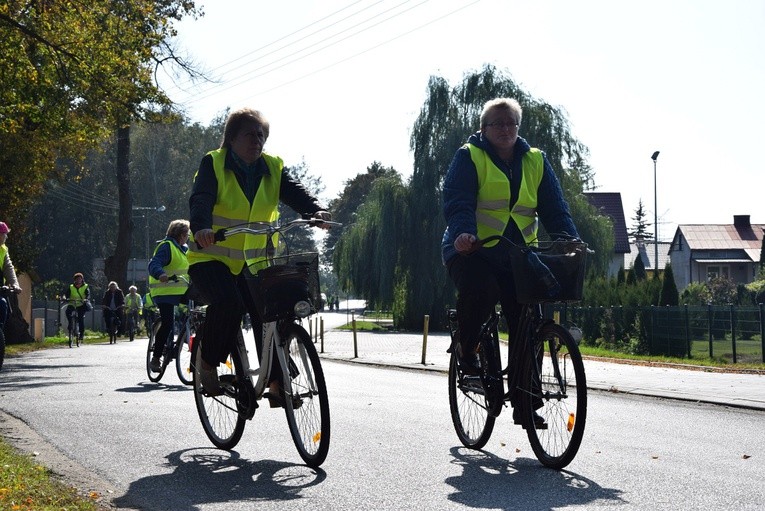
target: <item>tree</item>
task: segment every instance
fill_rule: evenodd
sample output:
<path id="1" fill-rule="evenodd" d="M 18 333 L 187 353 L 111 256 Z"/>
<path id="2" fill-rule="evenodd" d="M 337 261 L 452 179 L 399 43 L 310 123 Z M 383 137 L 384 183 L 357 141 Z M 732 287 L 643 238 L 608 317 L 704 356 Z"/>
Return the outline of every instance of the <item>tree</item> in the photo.
<path id="1" fill-rule="evenodd" d="M 121 2 L 95 0 L 86 4 L 67 2 L 7 2 L 0 9 L 0 116 L 0 184 L 6 192 L 0 200 L 0 210 L 7 212 L 15 225 L 17 234 L 23 235 L 28 223 L 27 213 L 42 193 L 48 178 L 62 178 L 65 172 L 57 163 L 68 160 L 77 180 L 87 172 L 81 164 L 87 152 L 97 147 L 115 130 L 124 130 L 133 118 L 151 116 L 156 105 L 169 105 L 170 101 L 153 83 L 153 70 L 164 63 L 174 62 L 189 70 L 183 60 L 177 57 L 168 42 L 175 34 L 172 22 L 188 15 L 196 15 L 194 2 L 185 0 L 128 0 Z M 120 212 L 118 234 L 119 263 L 128 257 L 123 253 L 131 238 L 130 198 L 120 197 L 120 204 L 126 211 Z M 118 169 L 126 175 L 128 136 L 119 131 Z M 120 193 L 129 193 L 129 180 L 118 181 Z M 31 257 L 17 251 L 19 261 L 30 261 Z"/>
<path id="2" fill-rule="evenodd" d="M 344 232 L 355 223 L 357 210 L 366 200 L 376 180 L 383 177 L 400 178 L 400 174 L 391 167 L 385 167 L 379 162 L 375 161 L 367 167 L 366 172 L 357 174 L 354 178 L 347 180 L 341 193 L 329 203 L 329 210 L 333 216 L 333 220 L 343 224 L 342 227 L 330 230 L 324 240 L 324 255 L 328 260 L 332 260 L 335 247 Z"/>
<path id="3" fill-rule="evenodd" d="M 644 262 L 642 257 L 639 253 L 635 261 L 633 268 L 634 275 L 637 282 L 642 281 L 647 279 L 647 274 Z"/>
<path id="4" fill-rule="evenodd" d="M 679 303 L 679 294 L 675 282 L 671 264 L 667 263 L 663 272 L 662 285 L 661 291 L 658 304 L 660 306 L 677 306 Z"/>
<path id="5" fill-rule="evenodd" d="M 653 238 L 653 233 L 649 232 L 646 221 L 646 214 L 643 206 L 642 199 L 640 199 L 639 204 L 632 219 L 634 220 L 633 228 L 628 231 L 628 236 L 635 242 L 639 242 Z"/>
<path id="6" fill-rule="evenodd" d="M 304 186 L 312 195 L 319 196 L 323 191 L 325 187 L 320 177 L 311 174 L 306 163 L 303 160 L 301 163 L 292 167 L 285 167 L 285 171 Z M 312 230 L 304 228 L 299 228 L 288 232 L 284 236 L 291 253 L 308 252 L 317 252 L 317 247 Z M 286 223 L 301 216 L 298 213 L 280 204 L 279 208 L 280 212 L 280 222 Z"/>

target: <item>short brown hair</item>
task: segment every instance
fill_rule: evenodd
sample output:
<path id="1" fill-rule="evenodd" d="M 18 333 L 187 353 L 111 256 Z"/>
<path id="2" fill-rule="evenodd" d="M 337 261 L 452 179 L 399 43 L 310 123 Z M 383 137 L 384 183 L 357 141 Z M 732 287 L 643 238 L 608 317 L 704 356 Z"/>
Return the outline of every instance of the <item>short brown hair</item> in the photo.
<path id="1" fill-rule="evenodd" d="M 246 123 L 253 122 L 259 125 L 262 129 L 266 139 L 268 139 L 270 126 L 269 122 L 260 111 L 250 108 L 243 108 L 230 113 L 226 121 L 224 129 L 223 137 L 220 148 L 230 148 L 232 141 Z"/>
<path id="2" fill-rule="evenodd" d="M 165 236 L 177 239 L 182 235 L 189 232 L 190 228 L 190 224 L 188 220 L 182 219 L 178 219 L 170 222 Z"/>

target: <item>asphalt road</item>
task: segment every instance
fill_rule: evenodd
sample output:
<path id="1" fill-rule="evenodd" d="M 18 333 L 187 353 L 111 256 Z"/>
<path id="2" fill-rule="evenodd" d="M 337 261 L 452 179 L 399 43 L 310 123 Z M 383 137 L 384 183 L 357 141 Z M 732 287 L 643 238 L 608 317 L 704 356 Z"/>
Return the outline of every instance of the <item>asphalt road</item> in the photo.
<path id="1" fill-rule="evenodd" d="M 167 372 L 161 384 L 150 384 L 144 371 L 145 340 L 89 346 L 76 349 L 52 349 L 9 359 L 0 375 L 0 408 L 11 417 L 0 415 L 0 434 L 38 454 L 38 459 L 85 490 L 95 490 L 121 509 L 170 510 L 282 510 L 289 505 L 304 509 L 669 509 L 761 509 L 765 498 L 762 476 L 765 471 L 765 412 L 600 392 L 590 394 L 587 431 L 580 453 L 566 471 L 558 472 L 543 468 L 534 458 L 522 429 L 511 424 L 511 413 L 503 413 L 485 452 L 474 452 L 459 446 L 450 421 L 445 376 L 440 373 L 402 370 L 325 360 L 332 414 L 332 442 L 327 462 L 317 471 L 304 467 L 292 443 L 282 410 L 260 407 L 234 452 L 224 452 L 211 447 L 198 420 L 190 388 L 182 385 L 174 373 Z"/>

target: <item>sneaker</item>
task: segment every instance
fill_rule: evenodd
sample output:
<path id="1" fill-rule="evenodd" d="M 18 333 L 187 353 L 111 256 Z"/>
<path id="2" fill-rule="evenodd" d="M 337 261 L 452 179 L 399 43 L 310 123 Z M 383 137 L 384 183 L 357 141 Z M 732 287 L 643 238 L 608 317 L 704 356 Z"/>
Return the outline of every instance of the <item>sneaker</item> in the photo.
<path id="1" fill-rule="evenodd" d="M 160 357 L 156 355 L 153 355 L 151 359 L 150 364 L 150 368 L 152 372 L 160 372 L 161 368 Z"/>

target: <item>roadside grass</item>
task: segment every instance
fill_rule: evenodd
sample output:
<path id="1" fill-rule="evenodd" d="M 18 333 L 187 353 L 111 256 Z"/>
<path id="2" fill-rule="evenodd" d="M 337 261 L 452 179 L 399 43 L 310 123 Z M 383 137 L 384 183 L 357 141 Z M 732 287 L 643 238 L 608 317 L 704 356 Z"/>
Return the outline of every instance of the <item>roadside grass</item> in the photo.
<path id="1" fill-rule="evenodd" d="M 95 493 L 90 495 L 90 499 L 77 493 L 76 488 L 68 487 L 57 479 L 48 469 L 33 462 L 30 456 L 20 454 L 0 437 L 0 509 L 11 511 L 97 511 L 104 508 L 93 502 L 101 496 Z"/>
<path id="2" fill-rule="evenodd" d="M 6 356 L 13 356 L 54 347 L 68 347 L 68 336 L 64 335 L 47 337 L 42 341 L 36 341 L 31 343 L 13 344 L 6 345 Z M 108 337 L 101 332 L 86 330 L 82 344 L 96 344 L 108 342 Z"/>

